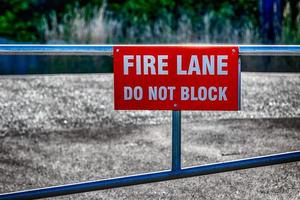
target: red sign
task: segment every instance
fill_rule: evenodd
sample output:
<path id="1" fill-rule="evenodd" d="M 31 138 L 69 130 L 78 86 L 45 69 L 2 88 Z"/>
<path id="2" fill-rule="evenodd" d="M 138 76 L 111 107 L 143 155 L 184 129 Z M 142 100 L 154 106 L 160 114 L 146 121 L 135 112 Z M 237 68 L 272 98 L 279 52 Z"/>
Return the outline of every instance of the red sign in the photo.
<path id="1" fill-rule="evenodd" d="M 238 61 L 238 46 L 114 46 L 114 104 L 116 110 L 239 110 L 240 94 L 240 73 Z"/>

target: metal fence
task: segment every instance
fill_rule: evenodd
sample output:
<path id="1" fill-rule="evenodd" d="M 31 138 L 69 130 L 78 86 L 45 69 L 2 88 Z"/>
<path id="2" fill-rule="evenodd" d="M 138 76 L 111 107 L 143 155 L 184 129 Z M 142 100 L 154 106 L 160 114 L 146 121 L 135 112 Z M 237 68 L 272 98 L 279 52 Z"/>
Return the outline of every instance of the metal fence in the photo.
<path id="1" fill-rule="evenodd" d="M 172 111 L 172 165 L 170 170 L 148 173 L 102 180 L 82 182 L 72 184 L 56 186 L 16 192 L 0 194 L 0 200 L 17 199 L 34 199 L 59 196 L 77 193 L 115 188 L 133 185 L 163 181 L 205 175 L 238 170 L 265 166 L 300 161 L 300 150 L 296 151 L 270 155 L 237 160 L 210 164 L 185 168 L 181 168 L 181 111 Z M 113 45 L 0 45 L 0 55 L 108 55 L 113 56 Z M 240 56 L 296 56 L 300 56 L 300 45 L 239 45 L 239 52 Z"/>

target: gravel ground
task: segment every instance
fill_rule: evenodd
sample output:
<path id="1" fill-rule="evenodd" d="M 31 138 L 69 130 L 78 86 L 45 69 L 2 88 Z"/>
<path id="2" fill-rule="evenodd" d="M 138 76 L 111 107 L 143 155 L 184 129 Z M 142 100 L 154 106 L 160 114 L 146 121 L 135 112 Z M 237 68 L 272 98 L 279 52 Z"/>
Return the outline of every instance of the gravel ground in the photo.
<path id="1" fill-rule="evenodd" d="M 22 77 L 6 76 L 0 78 L 0 120 L 1 134 L 5 136 L 5 131 L 15 129 L 19 132 L 30 130 L 53 130 L 75 128 L 80 128 L 101 127 L 112 123 L 116 123 L 120 125 L 153 125 L 170 122 L 170 112 L 166 111 L 114 111 L 113 106 L 113 77 L 110 73 L 106 75 L 84 75 L 32 76 Z M 197 122 L 204 119 L 253 118 L 287 118 L 300 116 L 300 74 L 283 74 L 251 73 L 242 73 L 242 111 L 236 112 L 212 112 L 184 111 L 183 116 L 183 122 Z"/>
<path id="2" fill-rule="evenodd" d="M 170 143 L 171 137 L 170 112 L 164 111 L 113 111 L 113 78 L 111 74 L 101 75 L 71 75 L 15 77 L 11 76 L 1 76 L 0 82 L 0 193 L 12 191 L 81 181 L 92 180 L 165 169 L 170 168 Z M 300 74 L 242 73 L 242 112 L 199 112 L 183 111 L 183 138 L 182 161 L 184 166 L 188 166 L 288 151 L 300 150 Z M 57 198 L 62 199 L 202 199 L 300 199 L 300 162 L 287 164 L 186 179 L 80 194 Z"/>

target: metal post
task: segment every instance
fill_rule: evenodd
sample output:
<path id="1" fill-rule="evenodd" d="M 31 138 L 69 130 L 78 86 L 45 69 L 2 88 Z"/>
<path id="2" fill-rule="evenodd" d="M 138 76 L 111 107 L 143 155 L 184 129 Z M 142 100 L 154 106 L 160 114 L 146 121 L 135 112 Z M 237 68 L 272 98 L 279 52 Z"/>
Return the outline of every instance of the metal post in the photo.
<path id="1" fill-rule="evenodd" d="M 172 111 L 172 171 L 180 171 L 181 169 L 181 111 Z"/>

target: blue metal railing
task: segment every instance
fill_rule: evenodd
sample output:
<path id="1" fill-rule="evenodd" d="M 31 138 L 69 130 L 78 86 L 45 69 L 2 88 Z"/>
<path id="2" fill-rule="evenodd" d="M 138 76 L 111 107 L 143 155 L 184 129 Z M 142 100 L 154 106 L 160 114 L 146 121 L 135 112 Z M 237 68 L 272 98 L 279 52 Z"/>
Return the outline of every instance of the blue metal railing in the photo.
<path id="1" fill-rule="evenodd" d="M 0 200 L 27 199 L 34 199 L 59 196 L 77 193 L 121 187 L 140 184 L 155 182 L 198 176 L 218 173 L 264 166 L 300 161 L 300 151 L 289 152 L 285 153 L 264 156 L 225 162 L 204 165 L 185 168 L 181 169 L 181 111 L 172 111 L 172 166 L 171 170 L 143 174 L 116 178 L 95 181 L 83 182 L 37 189 L 0 194 Z M 113 51 L 113 45 L 0 45 L 0 55 L 112 55 Z M 300 45 L 282 46 L 270 45 L 272 46 L 252 45 L 239 45 L 239 52 L 241 56 L 247 55 L 248 56 L 256 55 L 285 56 L 291 55 L 296 56 L 300 56 Z"/>
<path id="2" fill-rule="evenodd" d="M 177 171 L 181 169 L 181 111 L 172 111 L 172 167 L 172 171 Z"/>
<path id="3" fill-rule="evenodd" d="M 292 152 L 245 159 L 233 161 L 197 166 L 188 168 L 149 173 L 138 175 L 129 176 L 110 179 L 103 180 L 78 183 L 44 188 L 24 191 L 12 193 L 2 194 L 0 196 L 0 200 L 19 200 L 34 199 L 58 196 L 91 191 L 108 189 L 121 187 L 141 184 L 157 182 L 190 177 L 197 176 L 213 174 L 218 173 L 238 170 L 272 165 L 285 163 L 297 161 L 300 161 L 300 151 Z"/>
<path id="4" fill-rule="evenodd" d="M 0 55 L 113 55 L 113 45 L 6 45 L 0 44 Z M 237 45 L 239 48 L 239 54 L 242 56 L 264 55 L 267 56 L 291 56 L 300 55 L 300 45 Z M 168 45 L 171 46 L 183 46 L 181 45 Z M 190 44 L 183 44 L 188 46 Z"/>

